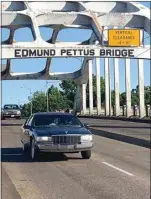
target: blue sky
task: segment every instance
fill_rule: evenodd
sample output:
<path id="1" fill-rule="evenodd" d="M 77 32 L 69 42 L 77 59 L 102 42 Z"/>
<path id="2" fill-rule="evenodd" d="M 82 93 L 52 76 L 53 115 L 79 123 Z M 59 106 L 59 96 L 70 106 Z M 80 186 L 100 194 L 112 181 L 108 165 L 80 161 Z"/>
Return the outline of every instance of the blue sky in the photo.
<path id="1" fill-rule="evenodd" d="M 2 82 L 2 106 L 7 103 L 18 103 L 22 104 L 28 101 L 28 97 L 30 94 L 29 87 L 33 93 L 38 90 L 46 91 L 46 80 L 6 80 Z M 12 60 L 12 72 L 37 72 L 43 69 L 45 65 L 46 59 L 40 59 Z M 71 72 L 75 71 L 80 68 L 81 64 L 81 60 L 74 58 L 53 58 L 51 66 L 51 72 Z M 67 29 L 60 31 L 57 40 L 60 41 L 67 41 L 65 42 L 74 41 L 81 41 L 85 40 L 90 37 L 92 31 L 84 30 Z M 23 28 L 15 31 L 15 41 L 32 41 L 32 36 L 30 30 L 27 28 Z M 137 60 L 131 60 L 131 88 L 135 88 L 138 83 L 138 77 Z M 125 76 L 124 59 L 120 59 L 120 68 L 119 66 L 120 74 L 120 92 L 125 92 Z M 150 84 L 150 64 L 149 60 L 145 60 L 144 69 L 145 82 L 145 86 Z M 52 33 L 51 29 L 47 28 L 41 28 L 41 34 L 44 39 L 49 39 Z M 114 72 L 113 64 L 111 64 L 111 88 L 114 89 Z M 5 30 L 2 30 L 2 40 L 8 39 L 9 32 Z M 100 68 L 101 76 L 105 77 L 104 76 L 104 62 L 101 58 Z M 55 86 L 59 86 L 59 82 L 55 81 L 49 80 L 49 85 L 50 87 L 53 83 Z M 150 2 L 142 2 L 142 4 L 150 8 Z M 149 44 L 149 39 L 146 39 L 144 43 Z M 93 71 L 95 74 L 95 67 L 93 67 Z M 114 61 L 111 59 L 111 63 Z"/>

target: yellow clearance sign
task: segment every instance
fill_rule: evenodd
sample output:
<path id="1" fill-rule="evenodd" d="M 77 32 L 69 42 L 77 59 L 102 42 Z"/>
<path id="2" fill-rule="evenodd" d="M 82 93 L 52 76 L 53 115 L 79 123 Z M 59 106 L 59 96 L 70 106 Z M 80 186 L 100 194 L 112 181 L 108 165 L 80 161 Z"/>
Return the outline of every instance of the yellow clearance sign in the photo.
<path id="1" fill-rule="evenodd" d="M 135 30 L 133 29 L 134 30 L 131 29 L 127 30 L 123 29 L 125 30 L 117 29 L 110 29 L 112 30 L 108 30 L 108 36 L 109 46 L 120 47 L 130 47 L 134 46 L 136 47 L 140 46 L 140 30 L 136 29 Z"/>

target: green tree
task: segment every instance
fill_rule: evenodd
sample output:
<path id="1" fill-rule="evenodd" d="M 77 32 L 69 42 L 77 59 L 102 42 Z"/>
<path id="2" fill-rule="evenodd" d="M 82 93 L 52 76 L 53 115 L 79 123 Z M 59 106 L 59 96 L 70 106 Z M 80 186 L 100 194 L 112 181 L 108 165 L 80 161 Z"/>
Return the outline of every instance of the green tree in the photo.
<path id="1" fill-rule="evenodd" d="M 49 95 L 49 111 L 54 111 L 56 110 L 69 108 L 68 101 L 67 97 L 61 93 L 58 89 L 59 88 L 57 88 L 52 85 L 49 89 L 48 91 Z"/>
<path id="2" fill-rule="evenodd" d="M 32 100 L 32 103 L 33 113 L 38 112 L 46 112 L 47 108 L 46 97 L 45 93 L 40 91 L 36 91 L 33 95 L 30 101 Z"/>
<path id="3" fill-rule="evenodd" d="M 137 84 L 136 88 L 132 89 L 131 94 L 131 102 L 132 106 L 135 105 L 139 105 L 139 87 Z M 144 86 L 144 91 L 145 105 L 150 104 L 151 106 L 151 86 Z M 120 96 L 120 105 L 125 105 L 126 103 L 126 92 L 123 92 Z"/>
<path id="4" fill-rule="evenodd" d="M 144 88 L 145 96 L 145 103 L 147 106 L 147 104 L 151 105 L 151 86 L 147 86 Z"/>
<path id="5" fill-rule="evenodd" d="M 62 89 L 61 93 L 65 96 L 66 96 L 68 105 L 69 105 L 69 108 L 73 108 L 75 94 L 76 92 L 77 86 L 74 81 L 70 80 L 64 80 L 60 85 L 61 89 Z M 103 77 L 100 77 L 101 94 L 101 102 L 103 106 L 105 102 L 105 82 Z M 97 97 L 96 82 L 96 77 L 97 76 L 93 75 L 93 99 L 94 107 L 95 107 L 97 102 L 96 99 L 97 101 L 96 95 Z M 88 87 L 89 82 L 88 82 L 86 90 L 87 102 L 86 102 L 87 104 L 87 108 L 89 105 L 89 85 Z"/>
<path id="6" fill-rule="evenodd" d="M 29 117 L 30 115 L 30 104 L 28 102 L 26 105 L 25 103 L 22 107 L 21 114 L 22 112 L 22 117 Z"/>
<path id="7" fill-rule="evenodd" d="M 120 106 L 122 106 L 126 104 L 126 92 L 124 92 L 120 94 Z"/>
<path id="8" fill-rule="evenodd" d="M 40 91 L 36 91 L 33 95 L 29 101 L 29 103 L 23 105 L 22 110 L 22 116 L 24 117 L 28 117 L 31 113 L 31 101 L 32 103 L 32 113 L 41 112 L 46 112 L 46 97 L 45 93 Z"/>
<path id="9" fill-rule="evenodd" d="M 77 86 L 74 81 L 70 80 L 65 80 L 60 84 L 61 90 L 53 86 L 50 87 L 48 91 L 49 99 L 49 111 L 53 111 L 61 109 L 73 108 L 74 99 L 76 91 Z M 32 109 L 33 113 L 38 112 L 43 112 L 47 111 L 47 98 L 44 92 L 40 92 L 38 91 L 33 94 L 33 95 L 29 102 L 29 103 L 23 105 L 22 108 L 22 115 L 27 118 L 30 114 L 31 108 L 31 99 L 32 101 Z M 132 106 L 136 104 L 137 105 L 139 105 L 139 88 L 137 85 L 136 88 L 131 90 L 131 96 Z M 103 77 L 100 77 L 101 97 L 101 103 L 103 107 L 105 103 L 105 81 Z M 146 86 L 145 88 L 144 86 L 145 98 L 145 104 L 150 104 L 151 106 L 151 86 Z M 96 77 L 97 76 L 93 75 L 93 97 L 94 107 L 96 107 L 96 99 L 97 94 L 96 87 Z M 120 104 L 121 106 L 126 104 L 126 92 L 124 92 L 120 94 Z M 89 82 L 88 82 L 86 90 L 87 100 L 87 108 L 89 105 L 89 85 L 88 87 Z M 112 104 L 112 106 L 115 105 L 115 92 L 113 89 L 111 92 Z"/>
<path id="10" fill-rule="evenodd" d="M 77 86 L 74 81 L 70 80 L 63 80 L 61 84 L 60 85 L 61 89 L 62 89 L 61 93 L 66 99 L 68 104 L 68 108 L 73 108 L 74 100 L 77 87 Z"/>
<path id="11" fill-rule="evenodd" d="M 136 86 L 136 89 L 132 89 L 131 94 L 131 105 L 134 106 L 135 105 L 139 105 L 139 96 L 138 89 Z"/>
<path id="12" fill-rule="evenodd" d="M 113 89 L 111 92 L 111 105 L 114 106 L 115 104 L 115 91 Z"/>

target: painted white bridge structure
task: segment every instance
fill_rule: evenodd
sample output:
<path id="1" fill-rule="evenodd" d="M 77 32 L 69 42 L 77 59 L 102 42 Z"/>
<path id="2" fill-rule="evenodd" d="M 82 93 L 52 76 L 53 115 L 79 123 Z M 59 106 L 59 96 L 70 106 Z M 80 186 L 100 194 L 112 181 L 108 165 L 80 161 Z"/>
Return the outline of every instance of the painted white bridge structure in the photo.
<path id="1" fill-rule="evenodd" d="M 114 57 L 115 95 L 115 116 L 119 116 L 120 112 L 119 85 L 119 59 L 125 57 L 126 91 L 126 115 L 128 118 L 131 114 L 131 102 L 130 59 L 137 59 L 138 66 L 139 86 L 139 114 L 140 118 L 145 117 L 144 92 L 144 73 L 143 69 L 144 63 L 144 59 L 150 59 L 150 45 L 144 45 L 143 38 L 144 31 L 150 35 L 150 10 L 141 4 L 134 2 L 76 2 L 68 1 L 56 2 L 50 1 L 48 2 L 2 2 L 2 21 L 1 28 L 6 28 L 10 30 L 10 35 L 8 39 L 2 42 L 2 59 L 6 60 L 6 64 L 3 64 L 1 68 L 1 76 L 2 80 L 28 80 L 32 79 L 43 80 L 56 80 L 73 79 L 77 84 L 77 90 L 74 105 L 74 111 L 82 112 L 82 114 L 86 114 L 86 85 L 89 84 L 89 114 L 93 115 L 94 111 L 93 104 L 93 95 L 92 68 L 93 60 L 95 60 L 96 71 L 97 99 L 97 109 L 96 114 L 101 115 L 101 104 L 100 71 L 100 58 L 105 59 L 104 63 L 105 79 L 105 114 L 106 116 L 110 115 L 111 102 L 110 87 L 110 82 L 109 59 Z M 140 29 L 140 46 L 120 47 L 109 47 L 109 40 L 107 32 L 108 29 L 120 29 Z M 17 73 L 11 72 L 11 59 L 17 59 L 34 58 L 46 58 L 46 64 L 44 70 L 40 71 L 37 73 Z M 51 63 L 53 57 L 84 57 L 81 68 L 79 70 L 72 73 L 50 73 Z M 91 36 L 88 40 L 81 42 L 56 42 L 59 31 L 66 28 L 91 29 L 93 32 Z M 33 42 L 14 42 L 14 35 L 15 31 L 23 27 L 27 27 L 31 29 L 34 40 Z M 49 40 L 46 41 L 42 39 L 40 32 L 39 27 L 48 27 L 53 28 L 53 33 Z"/>

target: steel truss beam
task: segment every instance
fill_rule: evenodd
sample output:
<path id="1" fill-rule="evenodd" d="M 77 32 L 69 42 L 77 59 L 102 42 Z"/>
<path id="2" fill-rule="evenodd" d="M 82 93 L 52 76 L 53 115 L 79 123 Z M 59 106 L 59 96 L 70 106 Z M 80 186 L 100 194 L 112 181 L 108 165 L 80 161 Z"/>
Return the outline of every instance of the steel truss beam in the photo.
<path id="1" fill-rule="evenodd" d="M 55 48 L 57 56 L 60 56 L 59 49 L 63 48 L 64 49 L 94 49 L 96 52 L 96 56 L 100 56 L 100 50 L 102 47 L 102 30 L 105 26 L 109 27 L 110 26 L 136 28 L 144 29 L 150 36 L 150 10 L 138 3 L 128 2 L 2 2 L 2 28 L 9 28 L 13 33 L 10 38 L 2 43 L 2 59 L 7 59 L 8 61 L 1 74 L 3 79 L 51 79 L 59 78 L 60 79 L 74 78 L 76 81 L 85 82 L 87 81 L 87 61 L 93 57 L 85 57 L 81 69 L 76 72 L 68 74 L 53 74 L 49 72 L 52 56 L 43 56 L 47 58 L 45 69 L 37 73 L 25 74 L 11 73 L 11 64 L 10 59 L 16 58 L 14 54 L 15 49 L 33 49 L 31 48 L 40 49 L 46 49 Z M 81 28 L 92 29 L 93 33 L 91 37 L 87 41 L 72 43 L 74 42 L 67 43 L 56 42 L 57 36 L 60 30 L 68 27 L 73 28 Z M 22 27 L 29 27 L 32 31 L 34 42 L 21 42 L 15 43 L 13 40 L 14 31 Z M 140 59 L 150 59 L 150 46 L 145 46 L 134 49 L 134 58 Z M 54 31 L 52 37 L 48 41 L 44 41 L 41 37 L 39 28 L 39 27 L 53 27 Z M 113 48 L 103 47 L 105 49 L 111 49 Z M 67 55 L 63 55 L 60 57 L 67 57 Z M 96 45 L 96 41 L 98 41 L 99 45 Z M 22 57 L 18 57 L 20 60 Z"/>

